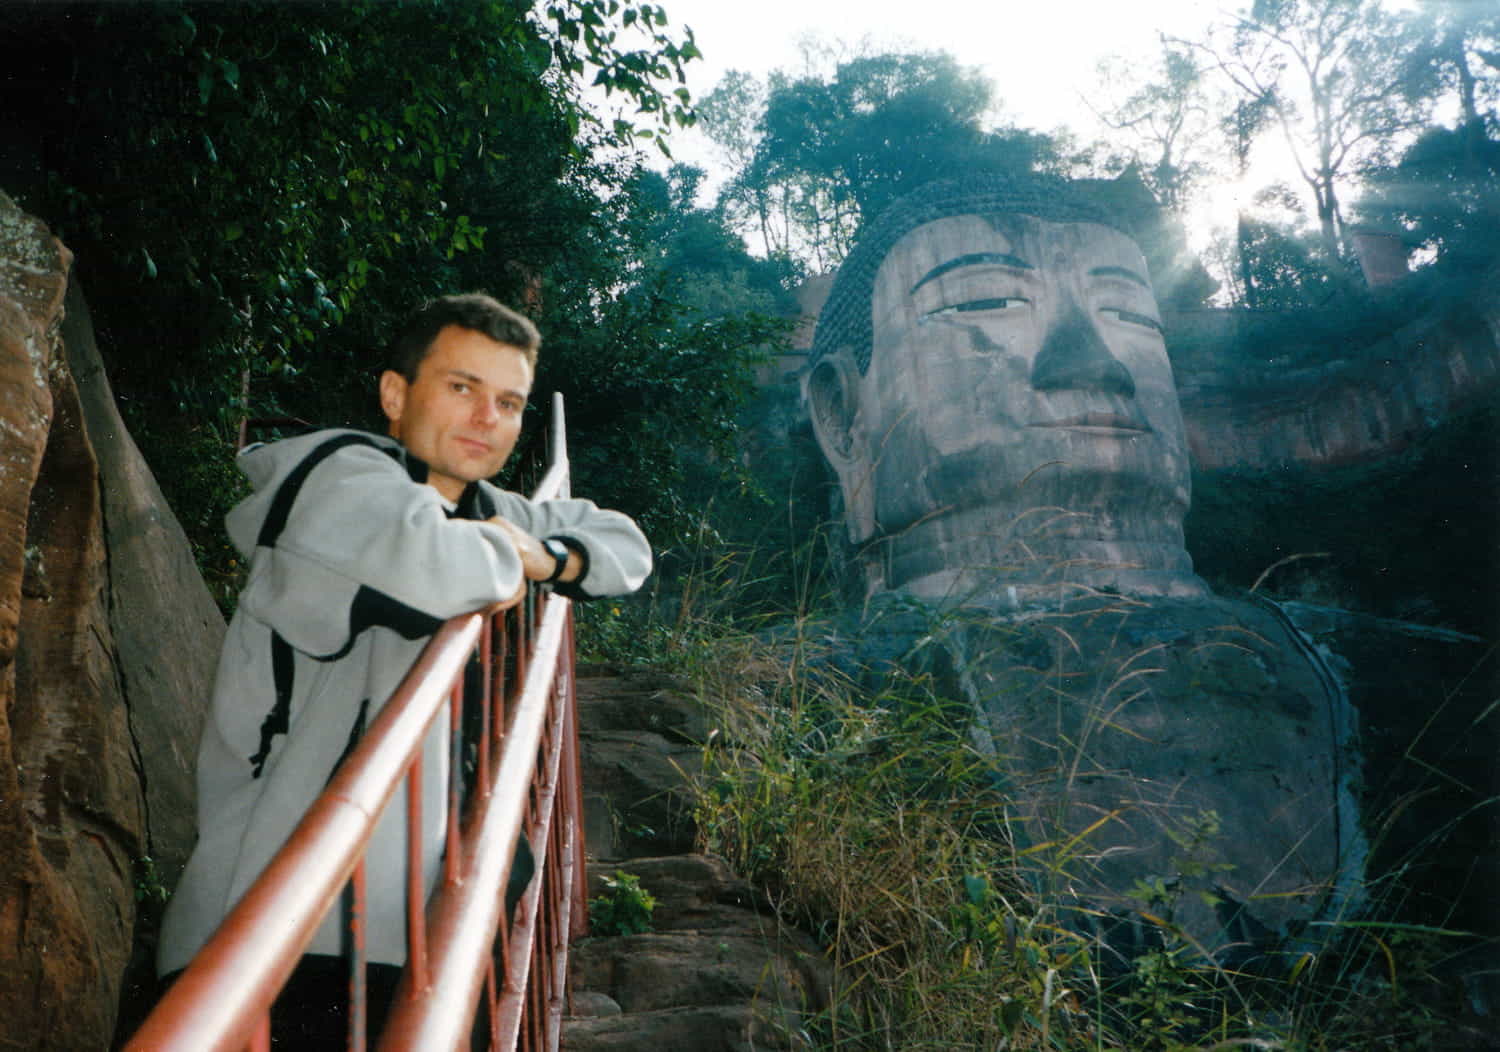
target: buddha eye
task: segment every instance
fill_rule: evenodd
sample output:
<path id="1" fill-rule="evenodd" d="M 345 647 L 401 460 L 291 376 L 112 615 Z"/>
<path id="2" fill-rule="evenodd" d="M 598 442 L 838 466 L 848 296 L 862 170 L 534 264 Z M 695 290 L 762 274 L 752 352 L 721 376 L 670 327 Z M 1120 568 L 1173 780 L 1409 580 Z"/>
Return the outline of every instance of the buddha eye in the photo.
<path id="1" fill-rule="evenodd" d="M 966 301 L 929 311 L 924 317 L 932 317 L 958 313 L 964 313 L 986 311 L 995 311 L 1000 312 L 1013 311 L 1030 304 L 1030 300 L 1024 297 L 996 297 Z"/>
<path id="2" fill-rule="evenodd" d="M 1107 308 L 1101 308 L 1101 313 L 1114 315 L 1121 322 L 1149 329 L 1159 334 L 1163 334 L 1164 330 L 1161 324 L 1150 316 L 1120 308 Z"/>

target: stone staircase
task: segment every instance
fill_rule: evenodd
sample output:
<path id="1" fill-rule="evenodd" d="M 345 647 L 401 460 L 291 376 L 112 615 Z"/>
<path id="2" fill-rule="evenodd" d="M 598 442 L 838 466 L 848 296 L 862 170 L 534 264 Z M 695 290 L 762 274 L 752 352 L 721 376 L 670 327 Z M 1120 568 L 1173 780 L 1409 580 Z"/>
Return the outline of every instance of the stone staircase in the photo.
<path id="1" fill-rule="evenodd" d="M 688 778 L 701 767 L 701 744 L 709 731 L 700 706 L 676 680 L 660 674 L 584 665 L 579 668 L 578 694 L 586 829 L 590 860 L 590 898 L 603 893 L 603 879 L 619 870 L 633 874 L 657 901 L 651 933 L 625 936 L 591 937 L 575 945 L 571 954 L 572 1013 L 564 1022 L 562 1045 L 568 1052 L 735 1052 L 805 1047 L 801 1034 L 806 1017 L 827 1006 L 830 976 L 822 953 L 807 934 L 784 926 L 722 859 L 695 853 Z"/>

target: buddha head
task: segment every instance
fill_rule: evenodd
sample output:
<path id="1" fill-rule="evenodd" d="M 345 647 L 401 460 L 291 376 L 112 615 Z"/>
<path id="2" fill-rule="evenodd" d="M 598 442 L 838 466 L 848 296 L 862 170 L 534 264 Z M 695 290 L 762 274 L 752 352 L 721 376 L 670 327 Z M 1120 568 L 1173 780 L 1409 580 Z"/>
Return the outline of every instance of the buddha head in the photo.
<path id="1" fill-rule="evenodd" d="M 1149 595 L 1191 595 L 1205 592 L 1183 547 L 1182 521 L 1189 504 L 1189 468 L 1185 435 L 1157 305 L 1141 250 L 1109 215 L 1068 182 L 990 177 L 935 182 L 898 201 L 861 237 L 835 279 L 815 333 L 805 392 L 817 440 L 839 478 L 850 539 L 859 547 L 869 592 L 900 590 L 926 598 L 1009 599 L 1051 597 L 1058 587 Z"/>

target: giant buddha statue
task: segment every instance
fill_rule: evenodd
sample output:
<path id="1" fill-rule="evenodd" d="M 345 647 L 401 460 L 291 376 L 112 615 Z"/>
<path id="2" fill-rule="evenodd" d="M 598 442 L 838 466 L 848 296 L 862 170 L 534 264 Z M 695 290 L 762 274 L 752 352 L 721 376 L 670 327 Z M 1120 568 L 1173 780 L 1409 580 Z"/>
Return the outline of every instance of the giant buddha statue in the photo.
<path id="1" fill-rule="evenodd" d="M 1141 595 L 1200 595 L 1205 591 L 1183 546 L 1182 522 L 1189 503 L 1189 466 L 1184 428 L 1147 267 L 1133 239 L 1067 184 L 972 179 L 931 185 L 887 212 L 852 252 L 838 274 L 816 331 L 807 386 L 809 409 L 820 446 L 840 479 L 850 537 L 859 547 L 870 593 L 896 588 L 921 597 L 1022 601 L 1040 594 L 1108 588 Z"/>
<path id="2" fill-rule="evenodd" d="M 1142 253 L 1124 227 L 1073 185 L 1059 181 L 973 177 L 930 184 L 898 202 L 868 228 L 837 274 L 817 326 L 804 392 L 818 444 L 837 475 L 844 516 L 867 592 L 855 651 L 891 655 L 893 638 L 942 639 L 954 673 L 951 687 L 973 703 L 975 740 L 992 752 L 1015 797 L 1019 835 L 1033 844 L 1075 844 L 1071 858 L 1047 871 L 1080 901 L 1079 916 L 1166 915 L 1186 936 L 1222 960 L 1294 941 L 1348 906 L 1365 854 L 1353 801 L 1352 710 L 1326 664 L 1279 609 L 1251 598 L 1217 598 L 1193 572 L 1181 527 L 1189 505 L 1189 457 L 1160 315 Z M 1143 887 L 1173 900 L 1141 905 Z"/>

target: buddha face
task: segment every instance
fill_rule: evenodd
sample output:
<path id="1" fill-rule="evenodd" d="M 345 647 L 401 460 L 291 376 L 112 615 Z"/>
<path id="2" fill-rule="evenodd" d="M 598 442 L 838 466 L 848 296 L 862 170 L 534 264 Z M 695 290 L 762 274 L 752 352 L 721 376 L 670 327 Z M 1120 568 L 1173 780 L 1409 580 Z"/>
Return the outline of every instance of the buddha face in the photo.
<path id="1" fill-rule="evenodd" d="M 1093 543 L 1093 554 L 1138 561 L 1162 545 L 1180 553 L 1190 484 L 1185 436 L 1157 308 L 1142 255 L 1128 236 L 1093 223 L 1056 223 L 1021 215 L 958 215 L 920 225 L 896 242 L 877 271 L 872 296 L 873 347 L 865 375 L 833 361 L 815 371 L 808 388 L 820 441 L 842 477 L 853 539 L 896 538 L 927 524 L 950 522 L 931 544 L 957 558 L 977 557 L 963 537 L 1015 532 L 1027 519 L 1053 541 Z M 938 552 L 912 572 L 926 572 Z"/>

